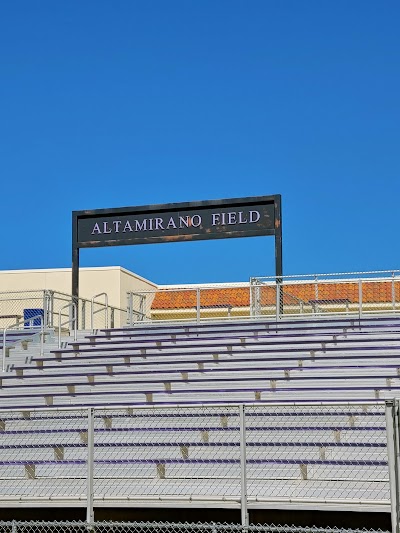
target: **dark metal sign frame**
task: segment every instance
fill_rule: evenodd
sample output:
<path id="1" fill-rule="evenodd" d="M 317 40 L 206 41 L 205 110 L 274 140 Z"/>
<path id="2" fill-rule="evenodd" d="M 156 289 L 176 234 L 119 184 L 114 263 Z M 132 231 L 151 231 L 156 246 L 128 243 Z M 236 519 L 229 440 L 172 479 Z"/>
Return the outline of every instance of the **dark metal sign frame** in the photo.
<path id="1" fill-rule="evenodd" d="M 79 298 L 79 252 L 81 248 L 160 243 L 212 239 L 246 237 L 266 235 L 275 236 L 275 266 L 277 279 L 283 275 L 282 262 L 281 195 L 251 197 L 183 203 L 177 203 L 80 211 L 72 211 L 72 293 L 75 298 Z"/>

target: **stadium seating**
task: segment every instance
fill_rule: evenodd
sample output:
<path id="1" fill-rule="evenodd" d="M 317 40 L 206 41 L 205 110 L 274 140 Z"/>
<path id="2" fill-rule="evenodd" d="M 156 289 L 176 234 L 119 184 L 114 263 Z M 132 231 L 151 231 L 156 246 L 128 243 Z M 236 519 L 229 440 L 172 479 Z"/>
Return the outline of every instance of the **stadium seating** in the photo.
<path id="1" fill-rule="evenodd" d="M 77 341 L 69 339 L 59 349 L 54 338 L 48 338 L 43 357 L 31 343 L 23 354 L 9 359 L 8 372 L 1 374 L 0 403 L 0 490 L 8 502 L 26 501 L 32 504 L 57 505 L 68 500 L 72 506 L 85 501 L 87 462 L 87 407 L 95 407 L 95 493 L 97 499 L 116 505 L 125 499 L 150 505 L 196 502 L 200 505 L 240 505 L 240 440 L 238 403 L 246 403 L 247 467 L 249 502 L 258 505 L 282 504 L 297 501 L 312 508 L 322 508 L 330 501 L 330 508 L 390 510 L 383 399 L 392 397 L 400 387 L 400 318 L 393 316 L 368 317 L 270 321 L 264 320 L 192 324 L 150 324 L 81 334 Z M 330 402 L 329 409 L 320 405 L 323 400 Z M 58 407 L 70 407 L 72 411 L 58 411 Z"/>
<path id="2" fill-rule="evenodd" d="M 229 401 L 248 402 L 305 401 L 327 399 L 331 401 L 355 400 L 370 401 L 391 397 L 400 389 L 400 319 L 393 317 L 290 321 L 277 323 L 264 321 L 233 323 L 189 325 L 158 325 L 100 331 L 41 356 L 32 355 L 26 364 L 15 364 L 10 372 L 1 378 L 0 398 L 10 405 L 22 408 L 71 405 L 84 406 L 195 403 L 225 403 L 229 393 Z"/>

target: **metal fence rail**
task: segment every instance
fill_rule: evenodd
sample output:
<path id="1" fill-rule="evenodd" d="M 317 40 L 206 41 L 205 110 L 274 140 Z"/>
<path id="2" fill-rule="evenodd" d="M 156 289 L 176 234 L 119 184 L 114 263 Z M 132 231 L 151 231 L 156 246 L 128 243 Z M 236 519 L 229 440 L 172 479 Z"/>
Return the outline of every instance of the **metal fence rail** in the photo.
<path id="1" fill-rule="evenodd" d="M 398 313 L 400 309 L 400 271 L 357 273 L 282 277 L 278 279 L 271 277 L 252 277 L 249 283 L 217 284 L 205 286 L 171 287 L 139 292 L 128 292 L 127 297 L 127 323 L 131 325 L 142 322 L 173 321 L 195 321 L 256 318 L 311 317 L 329 315 L 367 315 L 373 313 Z"/>
<path id="2" fill-rule="evenodd" d="M 104 298 L 105 292 L 91 299 L 79 298 L 79 302 L 75 302 L 70 294 L 49 290 L 41 290 L 39 291 L 12 291 L 0 292 L 0 329 L 6 329 L 18 322 L 24 327 L 31 327 L 31 318 L 41 314 L 45 328 L 59 328 L 60 323 L 64 324 L 63 331 L 69 330 L 68 324 L 73 321 L 71 309 L 73 302 L 76 307 L 79 318 L 78 329 L 99 329 L 109 327 L 121 327 L 127 323 L 126 309 L 110 305 L 107 298 Z"/>
<path id="3" fill-rule="evenodd" d="M 90 531 L 101 533 L 111 532 L 116 533 L 243 533 L 243 527 L 239 524 L 232 524 L 217 522 L 200 522 L 196 523 L 182 522 L 95 522 L 91 523 L 83 522 L 58 522 L 18 521 L 14 520 L 8 522 L 0 521 L 0 533 L 54 533 L 58 532 L 79 533 L 86 533 Z M 251 524 L 245 529 L 250 533 L 387 533 L 379 529 L 347 529 L 340 527 L 305 527 L 290 525 L 260 524 Z"/>
<path id="4" fill-rule="evenodd" d="M 216 533 L 243 533 L 243 527 L 239 524 L 208 522 L 199 523 L 165 522 L 95 522 L 91 523 L 75 521 L 74 522 L 60 521 L 49 522 L 43 521 L 0 521 L 0 533 L 53 533 L 57 532 L 74 533 L 86 533 L 90 531 L 101 533 Z M 386 533 L 381 530 L 365 529 L 348 529 L 340 527 L 305 527 L 290 525 L 260 524 L 251 524 L 245 529 L 250 533 Z"/>
<path id="5" fill-rule="evenodd" d="M 390 509 L 390 493 L 385 416 L 385 405 L 381 403 L 348 403 L 337 405 L 255 404 L 184 407 L 57 409 L 49 410 L 0 412 L 0 500 L 9 506 L 22 504 L 59 505 L 64 501 L 86 502 L 88 521 L 93 521 L 93 509 L 97 501 L 126 501 L 158 505 L 185 504 L 216 505 L 241 509 L 243 526 L 248 524 L 248 508 L 265 504 L 285 505 L 289 502 L 315 509 L 322 509 L 328 504 L 337 510 L 366 508 L 378 511 Z"/>
<path id="6" fill-rule="evenodd" d="M 271 304 L 271 291 L 273 287 L 281 291 L 280 298 L 274 305 L 278 315 L 298 315 L 309 314 L 313 315 L 332 314 L 356 314 L 360 315 L 379 312 L 392 313 L 400 310 L 400 270 L 386 271 L 303 275 L 299 276 L 283 276 L 277 285 L 275 277 L 259 277 L 251 278 L 250 284 L 253 288 L 253 315 L 265 315 Z"/>

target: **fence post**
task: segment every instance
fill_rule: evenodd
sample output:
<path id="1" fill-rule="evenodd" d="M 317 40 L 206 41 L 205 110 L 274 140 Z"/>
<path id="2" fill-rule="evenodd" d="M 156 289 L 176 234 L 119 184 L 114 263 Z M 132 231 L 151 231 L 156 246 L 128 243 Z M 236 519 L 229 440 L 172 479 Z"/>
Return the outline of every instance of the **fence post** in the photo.
<path id="1" fill-rule="evenodd" d="M 82 330 L 85 330 L 86 328 L 86 300 L 82 299 L 81 310 L 81 324 Z"/>
<path id="2" fill-rule="evenodd" d="M 389 479 L 391 507 L 391 513 L 392 533 L 399 533 L 399 520 L 400 516 L 399 511 L 399 435 L 398 412 L 398 402 L 395 400 L 387 400 L 385 403 L 386 429 Z"/>
<path id="3" fill-rule="evenodd" d="M 249 519 L 247 505 L 247 470 L 246 447 L 246 429 L 245 412 L 245 408 L 244 404 L 240 404 L 239 407 L 240 429 L 240 457 L 241 479 L 241 523 L 243 527 L 247 528 L 249 524 Z"/>
<path id="4" fill-rule="evenodd" d="M 360 279 L 359 278 L 358 285 L 358 290 L 359 308 L 359 317 L 363 316 L 362 315 L 363 299 L 363 297 L 362 280 Z"/>
<path id="5" fill-rule="evenodd" d="M 127 325 L 131 327 L 132 327 L 133 323 L 133 296 L 132 292 L 127 292 Z"/>
<path id="6" fill-rule="evenodd" d="M 198 324 L 200 321 L 200 288 L 197 288 L 196 291 L 196 320 Z"/>
<path id="7" fill-rule="evenodd" d="M 88 408 L 88 420 L 87 443 L 87 523 L 92 524 L 94 521 L 94 453 L 94 408 Z"/>
<path id="8" fill-rule="evenodd" d="M 48 292 L 49 291 L 45 290 L 43 292 L 43 321 L 45 325 L 45 327 L 48 327 L 48 312 L 49 314 L 48 305 Z"/>
<path id="9" fill-rule="evenodd" d="M 12 522 L 11 533 L 17 533 L 17 523 L 14 519 Z"/>
<path id="10" fill-rule="evenodd" d="M 255 315 L 254 311 L 253 292 L 253 278 L 250 278 L 249 287 L 249 303 L 250 301 L 249 315 L 250 317 L 254 317 Z"/>
<path id="11" fill-rule="evenodd" d="M 282 296 L 281 298 L 282 288 L 281 282 L 282 278 L 277 278 L 276 281 L 276 303 L 275 301 L 276 309 L 276 321 L 279 321 L 281 313 L 282 312 L 283 314 L 283 303 L 282 306 L 282 310 L 281 308 Z"/>
<path id="12" fill-rule="evenodd" d="M 49 290 L 45 290 L 44 293 L 44 325 L 46 328 L 51 327 L 53 327 L 54 323 L 53 317 L 54 311 L 54 291 Z"/>

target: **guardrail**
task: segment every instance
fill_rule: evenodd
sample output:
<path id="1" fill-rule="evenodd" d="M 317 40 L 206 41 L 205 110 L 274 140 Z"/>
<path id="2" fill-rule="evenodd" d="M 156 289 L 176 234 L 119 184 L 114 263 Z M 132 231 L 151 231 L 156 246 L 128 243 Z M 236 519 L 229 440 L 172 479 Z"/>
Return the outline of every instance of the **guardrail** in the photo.
<path id="1" fill-rule="evenodd" d="M 282 278 L 252 277 L 249 283 L 218 284 L 178 287 L 171 286 L 147 291 L 128 293 L 128 308 L 127 317 L 129 326 L 139 322 L 174 321 L 192 321 L 247 319 L 269 318 L 279 320 L 286 318 L 302 318 L 335 315 L 361 316 L 376 313 L 396 314 L 400 312 L 400 271 L 364 273 L 358 273 L 300 276 L 283 276 Z"/>
<path id="2" fill-rule="evenodd" d="M 398 435 L 398 429 L 393 429 L 393 402 L 346 402 L 333 404 L 317 403 L 236 404 L 133 407 L 129 405 L 118 407 L 31 409 L 27 418 L 26 411 L 11 409 L 1 411 L 2 439 L 0 448 L 7 450 L 0 461 L 3 473 L 0 497 L 10 507 L 21 506 L 21 495 L 28 506 L 36 500 L 34 489 L 42 478 L 48 480 L 41 487 L 40 504 L 60 506 L 80 501 L 86 491 L 87 521 L 93 523 L 95 502 L 146 501 L 146 506 L 175 503 L 192 505 L 195 500 L 204 507 L 227 506 L 241 510 L 241 526 L 248 527 L 248 509 L 291 504 L 310 509 L 351 510 L 390 511 L 392 498 L 392 513 L 398 512 L 398 487 L 394 462 L 393 434 Z"/>
<path id="3" fill-rule="evenodd" d="M 3 329 L 3 333 L 2 340 L 3 343 L 2 348 L 2 372 L 6 371 L 5 370 L 5 361 L 7 354 L 7 350 L 9 350 L 11 345 L 15 344 L 16 340 L 14 338 L 14 342 L 7 342 L 7 333 L 16 330 L 21 332 L 21 325 L 23 325 L 22 331 L 26 331 L 27 335 L 25 336 L 31 336 L 33 331 L 34 333 L 36 330 L 40 337 L 40 356 L 43 356 L 44 332 L 44 318 L 42 314 L 40 314 L 24 320 L 19 320 L 13 325 Z M 40 323 L 39 330 L 37 331 L 38 327 L 34 325 L 35 321 L 39 321 Z M 21 336 L 18 340 L 25 340 Z M 27 322 L 32 322 L 32 325 L 27 324 Z"/>
<path id="4" fill-rule="evenodd" d="M 68 328 L 73 331 L 73 338 L 75 342 L 77 339 L 77 328 L 78 330 L 77 324 L 78 320 L 77 313 L 77 306 L 75 302 L 70 302 L 65 305 L 59 310 L 58 331 L 58 348 L 61 349 L 61 336 L 62 326 L 67 325 L 72 327 Z M 72 312 L 67 321 L 63 322 L 61 321 L 62 313 L 63 309 L 68 309 Z"/>

